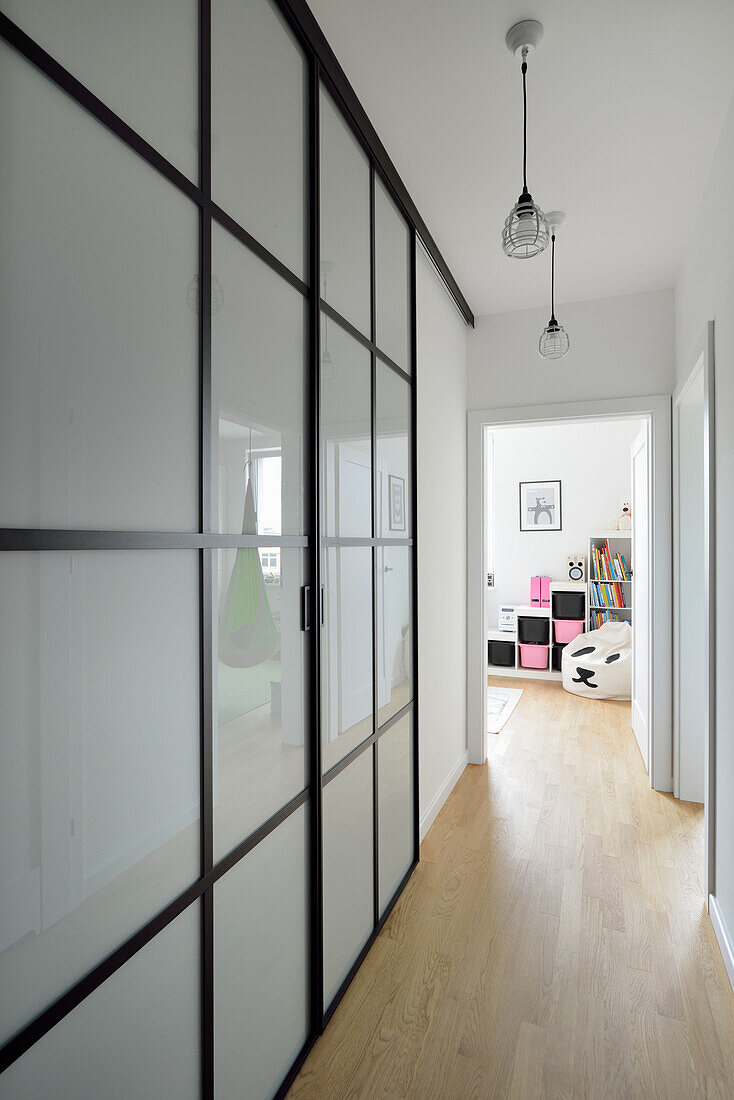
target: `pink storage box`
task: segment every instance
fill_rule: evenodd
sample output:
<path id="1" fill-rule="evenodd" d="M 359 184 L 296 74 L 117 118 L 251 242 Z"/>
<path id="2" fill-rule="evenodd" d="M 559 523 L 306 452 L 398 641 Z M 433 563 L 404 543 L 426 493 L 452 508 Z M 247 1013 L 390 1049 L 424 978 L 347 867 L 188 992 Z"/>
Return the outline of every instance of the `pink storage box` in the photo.
<path id="1" fill-rule="evenodd" d="M 543 669 L 548 669 L 550 646 L 537 644 L 525 644 L 519 643 L 520 657 L 520 666 L 524 668 Z"/>
<path id="2" fill-rule="evenodd" d="M 576 637 L 584 632 L 585 624 L 584 620 L 573 620 L 553 619 L 555 643 L 566 644 L 574 640 Z"/>

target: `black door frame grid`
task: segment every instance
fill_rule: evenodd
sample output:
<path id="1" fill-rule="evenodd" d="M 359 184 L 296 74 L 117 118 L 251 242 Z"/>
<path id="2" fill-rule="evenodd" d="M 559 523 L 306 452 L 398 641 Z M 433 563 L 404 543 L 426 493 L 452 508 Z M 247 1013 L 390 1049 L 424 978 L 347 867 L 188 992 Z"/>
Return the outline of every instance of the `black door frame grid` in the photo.
<path id="1" fill-rule="evenodd" d="M 418 777 L 418 676 L 416 524 L 417 520 L 416 451 L 416 242 L 419 237 L 468 325 L 475 318 L 307 4 L 301 0 L 272 0 L 296 37 L 308 61 L 308 285 L 213 201 L 211 187 L 211 0 L 199 0 L 199 185 L 192 182 L 21 29 L 0 11 L 0 37 L 181 191 L 199 208 L 200 515 L 198 533 L 0 528 L 0 551 L 187 549 L 198 551 L 200 579 L 200 877 L 15 1035 L 0 1049 L 0 1073 L 12 1064 L 189 906 L 201 903 L 201 1095 L 206 1098 L 214 1096 L 214 884 L 295 811 L 309 803 L 309 1036 L 276 1094 L 283 1098 L 311 1047 L 327 1023 L 416 866 L 419 848 Z M 307 537 L 227 535 L 211 531 L 211 224 L 218 223 L 303 296 L 308 305 L 305 357 L 308 385 L 304 424 L 307 500 Z M 246 546 L 305 548 L 308 568 L 304 596 L 307 672 L 306 719 L 309 760 L 307 786 L 216 863 L 213 850 L 212 593 L 213 555 L 219 548 Z M 373 585 L 373 733 L 323 775 L 320 746 L 321 608 L 320 545 L 328 544 L 371 546 Z M 369 350 L 371 359 L 373 478 L 372 539 L 320 539 L 319 493 L 320 461 L 320 322 L 322 314 L 338 324 Z M 331 1004 L 324 1006 L 323 943 L 322 789 L 368 748 L 373 754 L 374 919 L 372 932 Z M 370 238 L 371 330 L 368 338 L 320 298 L 319 211 L 319 96 L 324 85 L 370 160 Z M 376 596 L 378 550 L 382 546 L 410 546 L 413 699 L 383 724 L 377 725 L 377 675 Z M 383 913 L 379 911 L 378 872 L 378 755 L 380 738 L 407 714 L 412 714 L 413 850 L 412 864 Z M 410 386 L 410 484 L 413 536 L 402 539 L 377 538 L 376 375 L 379 360 Z M 409 310 L 411 371 L 407 373 L 378 347 L 375 320 L 375 180 L 377 174 L 408 224 L 410 237 Z"/>

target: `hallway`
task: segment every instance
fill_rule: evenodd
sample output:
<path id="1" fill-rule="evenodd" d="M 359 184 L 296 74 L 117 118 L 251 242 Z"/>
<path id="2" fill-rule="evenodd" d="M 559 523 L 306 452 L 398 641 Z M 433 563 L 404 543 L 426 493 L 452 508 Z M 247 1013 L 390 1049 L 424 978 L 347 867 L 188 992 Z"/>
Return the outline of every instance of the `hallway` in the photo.
<path id="1" fill-rule="evenodd" d="M 489 738 L 488 765 L 467 768 L 423 844 L 418 868 L 338 1009 L 289 1092 L 290 1100 L 412 1097 L 460 1100 L 617 1097 L 724 1098 L 734 1096 L 734 998 L 703 902 L 703 809 L 651 791 L 628 722 L 629 704 L 585 701 L 568 695 L 555 683 L 524 681 L 524 696 L 501 735 Z M 497 685 L 517 687 L 517 681 L 492 678 Z"/>

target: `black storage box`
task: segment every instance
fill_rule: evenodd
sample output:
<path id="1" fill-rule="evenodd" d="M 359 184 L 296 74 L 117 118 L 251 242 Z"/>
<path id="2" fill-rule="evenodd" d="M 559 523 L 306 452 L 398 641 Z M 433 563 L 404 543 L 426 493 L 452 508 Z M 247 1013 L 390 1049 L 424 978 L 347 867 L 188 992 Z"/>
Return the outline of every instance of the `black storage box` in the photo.
<path id="1" fill-rule="evenodd" d="M 518 616 L 518 640 L 520 643 L 541 644 L 545 645 L 549 644 L 550 638 L 550 619 L 543 617 L 526 617 Z"/>
<path id="2" fill-rule="evenodd" d="M 552 617 L 558 619 L 585 620 L 585 593 L 580 591 L 554 591 L 552 597 Z"/>
<path id="3" fill-rule="evenodd" d="M 562 671 L 562 654 L 565 644 L 559 644 L 555 643 L 552 648 L 552 669 L 559 672 Z"/>
<path id="4" fill-rule="evenodd" d="M 515 645 L 513 641 L 493 640 L 489 640 L 488 645 L 488 660 L 491 665 L 506 667 L 515 667 Z"/>

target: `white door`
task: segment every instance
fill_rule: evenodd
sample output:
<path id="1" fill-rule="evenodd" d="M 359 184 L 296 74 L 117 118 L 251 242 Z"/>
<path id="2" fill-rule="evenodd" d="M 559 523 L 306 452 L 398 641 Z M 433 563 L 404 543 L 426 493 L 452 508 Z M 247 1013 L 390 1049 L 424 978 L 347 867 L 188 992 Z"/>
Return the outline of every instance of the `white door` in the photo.
<path id="1" fill-rule="evenodd" d="M 694 384 L 690 386 L 678 408 L 677 459 L 678 468 L 677 549 L 679 667 L 678 678 L 678 749 L 676 794 L 682 799 L 702 803 L 704 799 L 704 765 L 706 746 L 706 724 L 701 717 L 706 714 L 708 689 L 706 657 L 706 642 L 708 625 L 705 571 L 704 442 L 704 398 L 703 373 L 701 369 Z"/>
<path id="2" fill-rule="evenodd" d="M 649 573 L 650 541 L 649 457 L 648 428 L 646 424 L 631 448 L 633 529 L 632 536 L 633 597 L 632 601 L 633 643 L 632 704 L 632 725 L 646 768 L 649 773 L 650 688 L 651 648 L 650 625 L 650 578 Z"/>

